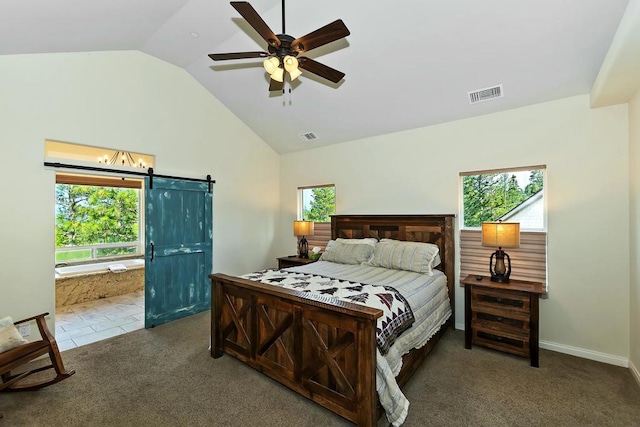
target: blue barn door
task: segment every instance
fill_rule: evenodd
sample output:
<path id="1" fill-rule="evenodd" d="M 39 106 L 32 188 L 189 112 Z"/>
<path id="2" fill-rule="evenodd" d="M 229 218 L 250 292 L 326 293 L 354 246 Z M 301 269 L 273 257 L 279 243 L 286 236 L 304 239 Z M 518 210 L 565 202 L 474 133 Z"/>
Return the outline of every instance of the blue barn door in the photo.
<path id="1" fill-rule="evenodd" d="M 150 178 L 146 177 L 145 183 L 145 329 L 210 309 L 210 285 L 208 276 L 212 270 L 212 194 L 207 183 L 155 177 L 151 178 L 153 188 L 149 188 Z"/>

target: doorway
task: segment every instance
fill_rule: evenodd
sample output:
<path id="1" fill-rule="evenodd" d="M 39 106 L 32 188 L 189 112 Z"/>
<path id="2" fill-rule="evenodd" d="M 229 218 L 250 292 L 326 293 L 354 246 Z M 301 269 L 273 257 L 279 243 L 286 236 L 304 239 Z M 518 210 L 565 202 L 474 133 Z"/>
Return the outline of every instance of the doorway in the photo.
<path id="1" fill-rule="evenodd" d="M 56 339 L 61 350 L 73 348 L 136 330 L 144 327 L 144 284 L 145 280 L 144 255 L 144 194 L 142 180 L 78 174 L 56 173 L 56 233 L 55 237 Z"/>

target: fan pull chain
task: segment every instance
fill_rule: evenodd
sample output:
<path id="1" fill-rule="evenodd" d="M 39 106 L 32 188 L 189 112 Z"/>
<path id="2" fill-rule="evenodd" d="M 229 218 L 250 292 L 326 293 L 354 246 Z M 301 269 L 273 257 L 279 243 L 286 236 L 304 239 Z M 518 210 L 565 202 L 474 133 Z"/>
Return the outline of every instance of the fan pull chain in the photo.
<path id="1" fill-rule="evenodd" d="M 289 86 L 288 87 L 288 91 L 287 90 L 285 86 L 283 86 L 282 93 L 283 99 L 283 103 L 282 101 L 283 106 L 290 105 L 292 105 L 292 90 L 291 83 L 288 82 L 284 84 Z M 289 97 L 288 104 L 287 102 L 287 91 L 288 93 Z"/>

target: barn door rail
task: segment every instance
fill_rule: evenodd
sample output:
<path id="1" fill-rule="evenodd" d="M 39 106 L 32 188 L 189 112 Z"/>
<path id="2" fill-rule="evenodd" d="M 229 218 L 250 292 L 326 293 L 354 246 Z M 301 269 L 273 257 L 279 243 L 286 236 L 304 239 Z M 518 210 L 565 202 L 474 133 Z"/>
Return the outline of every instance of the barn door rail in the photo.
<path id="1" fill-rule="evenodd" d="M 216 184 L 216 181 L 211 179 L 211 175 L 207 175 L 205 179 L 155 174 L 153 168 L 148 168 L 147 172 L 130 171 L 126 171 L 118 169 L 100 167 L 68 164 L 57 162 L 44 162 L 44 166 L 49 167 L 67 169 L 72 169 L 88 171 L 105 172 L 123 175 L 144 176 L 148 176 L 150 179 L 150 188 L 153 188 L 153 178 L 156 177 L 171 179 L 177 179 L 198 182 L 204 182 L 208 183 L 208 192 L 211 193 L 212 189 L 212 184 Z"/>

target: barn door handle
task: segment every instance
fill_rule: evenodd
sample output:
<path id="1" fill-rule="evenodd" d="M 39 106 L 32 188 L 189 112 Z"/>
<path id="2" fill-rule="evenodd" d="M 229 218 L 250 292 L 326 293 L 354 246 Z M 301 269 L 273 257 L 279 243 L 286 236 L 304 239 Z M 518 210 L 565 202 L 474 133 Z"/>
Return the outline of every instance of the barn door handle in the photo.
<path id="1" fill-rule="evenodd" d="M 151 254 L 150 261 L 152 262 L 154 260 L 155 246 L 153 242 L 150 243 L 151 249 Z"/>

